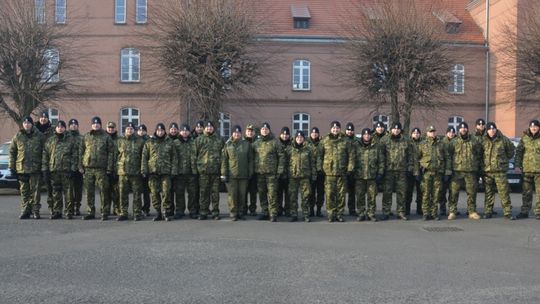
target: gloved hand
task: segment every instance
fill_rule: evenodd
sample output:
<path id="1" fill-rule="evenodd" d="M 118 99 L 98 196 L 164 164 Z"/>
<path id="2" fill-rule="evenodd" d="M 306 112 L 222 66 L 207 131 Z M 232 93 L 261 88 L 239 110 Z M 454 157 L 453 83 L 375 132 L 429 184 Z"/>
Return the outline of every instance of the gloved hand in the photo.
<path id="1" fill-rule="evenodd" d="M 220 175 L 220 180 L 225 183 L 228 183 L 229 181 L 229 180 L 228 176 L 222 175 L 221 177 Z"/>
<path id="2" fill-rule="evenodd" d="M 444 175 L 443 177 L 443 181 L 446 183 L 448 183 L 450 181 L 451 177 L 450 175 Z"/>
<path id="3" fill-rule="evenodd" d="M 376 183 L 380 184 L 383 180 L 384 176 L 380 174 L 379 173 L 376 177 Z"/>
<path id="4" fill-rule="evenodd" d="M 422 178 L 422 176 L 420 175 L 416 175 L 415 178 L 416 182 L 421 182 Z"/>

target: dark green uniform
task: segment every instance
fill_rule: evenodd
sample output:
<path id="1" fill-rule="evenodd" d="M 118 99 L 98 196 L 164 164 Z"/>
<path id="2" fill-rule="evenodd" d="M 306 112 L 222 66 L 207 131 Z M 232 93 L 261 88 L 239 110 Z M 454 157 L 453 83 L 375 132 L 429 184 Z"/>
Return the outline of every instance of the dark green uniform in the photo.
<path id="1" fill-rule="evenodd" d="M 245 211 L 244 211 L 247 187 L 249 178 L 253 175 L 254 169 L 254 155 L 253 148 L 250 143 L 243 139 L 235 140 L 231 137 L 224 146 L 223 151 L 223 158 L 221 164 L 221 175 L 227 183 L 228 195 L 228 207 L 231 218 L 242 217 Z"/>
<path id="2" fill-rule="evenodd" d="M 356 206 L 359 218 L 364 218 L 367 216 L 371 218 L 375 218 L 377 189 L 376 178 L 384 176 L 385 162 L 384 154 L 381 148 L 381 145 L 370 140 L 369 142 L 365 142 L 362 140 L 357 143 L 355 150 L 355 158 L 354 173 L 356 196 Z M 367 213 L 366 210 L 366 194 L 367 196 Z"/>
<path id="3" fill-rule="evenodd" d="M 211 134 L 205 132 L 194 141 L 194 150 L 192 165 L 192 169 L 194 169 L 194 173 L 199 175 L 199 193 L 200 215 L 204 217 L 210 213 L 210 206 L 212 207 L 211 212 L 214 218 L 219 217 L 219 195 L 220 173 L 222 155 L 221 154 L 223 147 L 223 141 L 215 132 Z"/>
<path id="4" fill-rule="evenodd" d="M 175 140 L 178 159 L 178 174 L 176 178 L 175 197 L 176 195 L 176 211 L 177 217 L 182 217 L 185 213 L 186 207 L 191 217 L 194 218 L 199 214 L 198 195 L 197 191 L 198 187 L 198 183 L 192 169 L 194 142 L 191 137 L 185 138 L 180 137 L 176 142 Z M 188 196 L 187 205 L 186 204 L 186 191 Z"/>
<path id="5" fill-rule="evenodd" d="M 142 215 L 142 205 L 141 196 L 143 188 L 141 172 L 142 152 L 145 142 L 144 140 L 135 134 L 130 134 L 118 139 L 117 146 L 117 163 L 116 167 L 119 180 L 118 184 L 119 188 L 120 202 L 120 215 L 127 217 L 128 215 L 129 199 L 129 192 L 132 191 L 133 195 L 133 215 L 137 217 Z"/>
<path id="6" fill-rule="evenodd" d="M 54 128 L 49 120 L 46 124 L 42 124 L 38 121 L 37 123 L 36 121 L 35 127 L 43 134 L 45 138 L 44 139 L 45 141 L 49 138 L 54 135 Z M 52 185 L 52 181 L 50 178 L 47 180 L 41 180 L 43 181 L 41 182 L 46 184 L 47 192 L 47 202 L 48 208 L 51 212 L 52 213 L 53 212 L 53 208 L 54 202 Z"/>
<path id="7" fill-rule="evenodd" d="M 301 145 L 295 142 L 284 151 L 287 159 L 289 180 L 289 187 L 288 191 L 290 196 L 290 206 L 287 212 L 291 217 L 296 218 L 298 211 L 298 196 L 299 190 L 301 195 L 301 207 L 304 218 L 309 218 L 309 198 L 311 194 L 311 187 L 310 182 L 316 180 L 317 176 L 317 153 L 313 146 L 304 141 Z"/>
<path id="8" fill-rule="evenodd" d="M 288 212 L 291 208 L 290 203 L 290 196 L 288 191 L 289 187 L 288 185 L 289 181 L 288 165 L 286 164 L 287 159 L 285 159 L 285 168 L 283 174 L 280 175 L 278 181 L 277 199 L 278 201 L 278 215 L 284 215 L 289 216 Z M 290 147 L 291 143 L 290 139 L 285 141 L 279 137 L 279 142 L 284 153 Z"/>
<path id="9" fill-rule="evenodd" d="M 355 175 L 348 175 L 347 178 L 347 207 L 349 211 L 349 214 L 354 216 L 357 215 L 356 208 L 356 193 L 355 188 L 356 180 L 354 176 Z M 356 147 L 359 143 L 360 142 L 354 135 L 352 136 L 348 136 L 346 135 L 345 137 L 349 143 L 350 147 Z"/>
<path id="10" fill-rule="evenodd" d="M 142 211 L 145 215 L 149 215 L 150 213 L 151 202 L 149 184 L 148 176 L 143 176 L 142 179 L 142 205 L 141 209 Z M 151 137 L 146 134 L 142 136 L 137 135 L 143 140 L 144 144 Z"/>
<path id="11" fill-rule="evenodd" d="M 117 148 L 118 140 L 118 136 L 117 131 L 113 133 L 108 133 L 112 140 L 114 153 L 113 154 L 113 163 L 114 165 L 112 174 L 108 175 L 109 181 L 110 196 L 109 194 L 110 201 L 106 204 L 111 207 L 113 214 L 117 215 L 121 215 L 121 210 L 119 188 L 119 179 L 116 173 L 117 171 L 116 167 L 118 156 L 118 146 Z"/>
<path id="12" fill-rule="evenodd" d="M 324 203 L 324 174 L 322 171 L 320 160 L 320 148 L 321 150 L 320 141 L 320 137 L 316 140 L 309 138 L 309 144 L 313 146 L 314 151 L 316 154 L 317 162 L 316 166 L 317 174 L 317 178 L 315 181 L 311 181 L 311 188 L 309 200 L 310 216 L 314 216 L 314 208 L 317 207 L 317 215 L 322 216 L 321 211 L 322 207 Z"/>
<path id="13" fill-rule="evenodd" d="M 32 127 L 31 133 L 27 133 L 22 129 L 11 139 L 10 152 L 9 169 L 16 172 L 19 181 L 21 197 L 21 214 L 28 215 L 32 212 L 38 215 L 41 207 L 40 200 L 41 173 L 42 155 L 44 140 L 44 135 L 39 132 L 36 127 Z"/>
<path id="14" fill-rule="evenodd" d="M 72 173 L 72 181 L 71 194 L 70 196 L 73 200 L 72 204 L 74 209 L 74 214 L 79 216 L 81 206 L 83 190 L 83 176 L 78 170 Z M 77 129 L 76 131 L 68 131 L 71 140 L 74 141 L 77 149 L 77 157 L 80 157 L 80 153 L 79 150 L 82 139 L 82 137 Z M 77 161 L 78 163 L 78 158 Z"/>
<path id="15" fill-rule="evenodd" d="M 440 215 L 446 215 L 447 211 L 447 203 L 450 199 L 450 191 L 451 177 L 446 183 L 443 179 L 439 200 L 439 211 Z M 441 141 L 442 141 L 446 149 L 448 150 L 451 143 L 452 142 L 454 141 L 456 137 L 455 137 L 451 139 L 447 136 L 444 136 Z"/>
<path id="16" fill-rule="evenodd" d="M 244 209 L 245 213 L 249 212 L 249 214 L 254 215 L 256 215 L 257 203 L 257 181 L 256 174 L 253 174 L 248 181 L 248 187 L 247 185 L 245 204 Z M 252 137 L 252 138 L 245 137 L 244 139 L 252 146 L 256 139 L 256 137 Z M 249 194 L 249 198 L 248 200 L 248 196 Z"/>
<path id="17" fill-rule="evenodd" d="M 423 214 L 422 209 L 422 201 L 421 182 L 416 180 L 415 176 L 409 176 L 408 180 L 408 184 L 406 197 L 405 202 L 405 211 L 406 215 L 410 215 L 412 201 L 414 190 L 416 190 L 415 203 L 416 201 L 416 212 L 419 216 Z M 416 155 L 417 154 L 418 148 L 421 142 L 422 142 L 422 138 L 415 139 L 411 137 L 411 142 L 413 146 Z"/>
<path id="18" fill-rule="evenodd" d="M 517 167 L 521 168 L 523 175 L 523 181 L 522 204 L 520 213 L 520 217 L 527 217 L 532 206 L 533 192 L 534 188 L 536 191 L 536 206 L 534 210 L 534 213 L 537 219 L 540 219 L 540 132 L 534 135 L 532 134 L 530 130 L 526 130 L 523 135 L 516 150 L 515 163 Z"/>

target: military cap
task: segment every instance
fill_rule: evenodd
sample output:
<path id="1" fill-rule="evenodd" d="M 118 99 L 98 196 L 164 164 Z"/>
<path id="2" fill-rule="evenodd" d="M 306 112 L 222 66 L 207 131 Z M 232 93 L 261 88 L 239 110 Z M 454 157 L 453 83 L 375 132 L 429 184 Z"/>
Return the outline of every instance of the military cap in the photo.
<path id="1" fill-rule="evenodd" d="M 288 127 L 284 126 L 283 128 L 282 126 L 281 133 L 279 134 L 290 135 L 290 129 Z"/>
<path id="2" fill-rule="evenodd" d="M 449 126 L 446 131 L 448 134 L 448 132 L 455 133 L 456 133 L 455 128 L 451 126 Z"/>
<path id="3" fill-rule="evenodd" d="M 320 134 L 320 131 L 318 127 L 314 127 L 311 129 L 311 133 L 315 133 Z"/>
<path id="4" fill-rule="evenodd" d="M 207 121 L 205 125 L 205 127 L 215 127 L 213 122 L 211 121 Z"/>
<path id="5" fill-rule="evenodd" d="M 126 128 L 134 128 L 135 130 L 136 127 L 134 123 L 132 122 L 128 122 L 126 126 Z"/>
<path id="6" fill-rule="evenodd" d="M 102 123 L 101 118 L 97 116 L 93 118 L 92 118 L 91 122 L 93 123 L 91 124 L 99 124 L 101 125 Z"/>
<path id="7" fill-rule="evenodd" d="M 190 126 L 187 124 L 183 124 L 180 130 L 183 131 L 190 131 Z"/>
<path id="8" fill-rule="evenodd" d="M 383 122 L 379 121 L 375 124 L 375 128 L 379 127 L 386 128 L 386 126 Z"/>
<path id="9" fill-rule="evenodd" d="M 485 125 L 486 123 L 484 119 L 480 118 L 476 120 L 476 125 Z"/>
<path id="10" fill-rule="evenodd" d="M 60 126 L 65 128 L 67 127 L 65 121 L 61 120 L 60 119 L 57 123 L 57 126 Z"/>
<path id="11" fill-rule="evenodd" d="M 332 121 L 330 125 L 332 127 L 336 127 L 341 128 L 341 125 L 339 121 Z"/>
<path id="12" fill-rule="evenodd" d="M 304 132 L 301 130 L 297 130 L 295 137 L 302 136 L 300 137 L 305 137 Z"/>
<path id="13" fill-rule="evenodd" d="M 436 131 L 436 128 L 432 125 L 431 125 L 426 128 L 426 132 L 429 132 Z"/>
<path id="14" fill-rule="evenodd" d="M 270 131 L 271 128 L 269 123 L 268 122 L 264 122 L 261 127 L 262 128 L 268 128 Z"/>
<path id="15" fill-rule="evenodd" d="M 247 123 L 246 129 L 249 130 L 254 130 L 255 129 L 253 124 L 249 123 L 248 125 Z"/>
<path id="16" fill-rule="evenodd" d="M 110 121 L 107 123 L 107 128 L 116 128 L 116 124 L 114 122 Z"/>
<path id="17" fill-rule="evenodd" d="M 233 132 L 236 132 L 241 133 L 242 131 L 241 127 L 239 125 L 235 125 L 233 128 Z"/>
<path id="18" fill-rule="evenodd" d="M 204 127 L 204 121 L 200 120 L 196 122 L 196 127 Z"/>
<path id="19" fill-rule="evenodd" d="M 354 131 L 354 124 L 352 122 L 348 122 L 346 125 L 346 130 Z"/>
<path id="20" fill-rule="evenodd" d="M 363 128 L 365 129 L 362 129 L 361 133 L 362 135 L 369 134 L 371 135 L 371 129 L 367 128 Z"/>
<path id="21" fill-rule="evenodd" d="M 539 121 L 535 119 L 536 120 L 531 120 L 529 124 L 529 127 L 535 126 L 540 127 L 540 123 Z"/>
<path id="22" fill-rule="evenodd" d="M 26 116 L 25 118 L 24 116 L 23 122 L 27 122 L 33 124 L 33 120 L 31 116 Z"/>
<path id="23" fill-rule="evenodd" d="M 466 122 L 462 122 L 461 124 L 460 122 L 459 129 L 464 128 L 468 129 L 468 124 Z"/>
<path id="24" fill-rule="evenodd" d="M 402 126 L 400 122 L 397 122 L 392 125 L 392 129 L 397 129 L 402 130 Z"/>
<path id="25" fill-rule="evenodd" d="M 415 132 L 417 132 L 421 134 L 421 132 L 420 128 L 416 127 L 412 129 L 411 134 Z"/>
<path id="26" fill-rule="evenodd" d="M 142 130 L 147 131 L 147 129 L 146 125 L 142 124 L 138 126 L 138 130 Z"/>
<path id="27" fill-rule="evenodd" d="M 41 117 L 49 118 L 49 116 L 48 111 L 43 111 L 40 116 Z"/>
<path id="28" fill-rule="evenodd" d="M 175 122 L 171 122 L 169 126 L 169 129 L 174 128 L 179 129 L 178 124 Z"/>
<path id="29" fill-rule="evenodd" d="M 165 132 L 165 125 L 162 123 L 158 123 L 156 126 L 156 130 L 164 130 Z"/>
<path id="30" fill-rule="evenodd" d="M 76 125 L 78 126 L 79 124 L 77 119 L 72 118 L 72 119 L 69 120 L 68 125 Z"/>
<path id="31" fill-rule="evenodd" d="M 495 129 L 496 131 L 497 127 L 496 124 L 494 122 L 491 122 L 487 123 L 487 129 Z"/>

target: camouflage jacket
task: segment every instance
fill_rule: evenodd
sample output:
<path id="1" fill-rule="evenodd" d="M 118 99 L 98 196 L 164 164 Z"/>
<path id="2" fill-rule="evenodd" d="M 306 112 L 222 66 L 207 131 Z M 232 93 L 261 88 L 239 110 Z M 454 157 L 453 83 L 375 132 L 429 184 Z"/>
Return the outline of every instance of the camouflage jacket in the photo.
<path id="1" fill-rule="evenodd" d="M 420 174 L 419 170 L 425 170 L 431 172 L 435 172 L 446 175 L 451 175 L 451 164 L 450 159 L 448 155 L 448 150 L 446 145 L 441 138 L 433 138 L 428 137 L 420 143 L 416 156 L 418 161 L 418 166 L 415 166 L 414 176 Z"/>
<path id="2" fill-rule="evenodd" d="M 528 129 L 524 134 L 520 141 L 516 150 L 515 161 L 516 166 L 522 169 L 524 173 L 540 173 L 540 132 L 533 136 Z"/>
<path id="3" fill-rule="evenodd" d="M 355 164 L 354 166 L 355 178 L 360 179 L 375 179 L 379 175 L 384 175 L 385 165 L 385 161 L 384 154 L 381 148 L 381 145 L 372 141 L 368 143 L 360 142 L 356 145 L 355 154 Z"/>
<path id="4" fill-rule="evenodd" d="M 114 144 L 110 136 L 102 129 L 96 131 L 92 130 L 83 136 L 79 149 L 79 169 L 88 168 L 94 168 L 101 169 L 112 172 L 114 169 Z"/>
<path id="5" fill-rule="evenodd" d="M 82 140 L 83 137 L 77 129 L 77 131 L 73 131 L 69 130 L 71 131 L 65 131 L 69 134 L 69 138 L 75 143 L 75 145 L 77 152 L 77 161 L 76 163 L 78 167 L 78 163 L 79 165 L 81 155 L 80 154 L 80 147 Z"/>
<path id="6" fill-rule="evenodd" d="M 141 164 L 142 152 L 145 142 L 142 138 L 134 134 L 130 135 L 131 136 L 126 135 L 118 139 L 117 144 L 117 161 L 116 166 L 118 175 L 141 175 Z"/>
<path id="7" fill-rule="evenodd" d="M 413 172 L 417 163 L 415 161 L 415 149 L 411 141 L 407 139 L 402 136 L 389 136 L 380 142 L 382 145 L 381 149 L 383 150 L 384 155 L 386 164 L 385 165 L 385 171 L 390 171 Z"/>
<path id="8" fill-rule="evenodd" d="M 386 131 L 382 134 L 378 134 L 375 132 L 373 132 L 373 134 L 372 139 L 373 143 L 381 144 L 384 140 L 387 140 L 390 136 L 388 131 Z"/>
<path id="9" fill-rule="evenodd" d="M 326 176 L 343 176 L 353 171 L 354 163 L 354 148 L 343 133 L 339 133 L 338 135 L 334 135 L 330 134 L 323 139 L 320 144 L 321 146 L 321 151 L 320 159 L 322 169 Z"/>
<path id="10" fill-rule="evenodd" d="M 492 139 L 488 137 L 487 132 L 483 140 L 483 171 L 487 173 L 502 173 L 507 171 L 509 167 L 509 161 L 514 155 L 515 148 L 512 142 L 497 129 L 496 137 Z"/>
<path id="11" fill-rule="evenodd" d="M 275 139 L 273 135 L 270 134 L 264 137 L 262 136 L 256 140 L 253 144 L 255 155 L 254 165 L 255 173 L 260 174 L 267 174 L 280 175 L 284 173 L 285 159 L 283 151 L 281 146 L 277 139 Z"/>
<path id="12" fill-rule="evenodd" d="M 468 134 L 464 137 L 458 134 L 448 147 L 449 155 L 453 171 L 462 172 L 477 172 L 480 170 L 482 163 L 482 145 L 476 136 Z"/>
<path id="13" fill-rule="evenodd" d="M 238 179 L 250 179 L 254 172 L 254 154 L 252 145 L 248 141 L 241 139 L 236 141 L 228 140 L 223 149 L 223 157 L 221 165 L 221 175 L 229 178 Z"/>
<path id="14" fill-rule="evenodd" d="M 194 145 L 194 140 L 190 137 L 188 137 L 187 140 L 181 139 L 175 141 L 176 149 L 177 153 L 178 167 L 178 175 L 193 175 L 192 165 L 193 159 L 192 161 Z"/>
<path id="15" fill-rule="evenodd" d="M 302 145 L 298 145 L 296 142 L 291 145 L 285 150 L 285 154 L 287 159 L 288 169 L 289 178 L 300 178 L 305 179 L 316 180 L 317 176 L 317 153 L 315 147 L 305 141 Z"/>
<path id="16" fill-rule="evenodd" d="M 78 171 L 78 149 L 75 141 L 71 139 L 69 134 L 66 132 L 63 134 L 56 134 L 48 138 L 44 146 L 42 160 L 42 171 L 59 172 Z"/>
<path id="17" fill-rule="evenodd" d="M 177 155 L 175 145 L 173 141 L 165 137 L 161 138 L 152 137 L 146 141 L 143 148 L 141 164 L 141 174 L 146 175 L 177 175 Z"/>
<path id="18" fill-rule="evenodd" d="M 199 136 L 195 139 L 194 144 L 192 163 L 192 169 L 194 174 L 216 175 L 220 175 L 221 163 L 221 154 L 223 147 L 223 141 L 215 132 L 212 134 L 203 133 L 203 135 Z"/>
<path id="19" fill-rule="evenodd" d="M 37 128 L 33 127 L 31 133 L 27 134 L 24 130 L 20 130 L 13 138 L 11 142 L 9 154 L 10 154 L 9 169 L 16 170 L 18 174 L 23 174 L 40 173 L 41 171 L 43 146 L 45 138 L 43 134 L 39 132 Z"/>

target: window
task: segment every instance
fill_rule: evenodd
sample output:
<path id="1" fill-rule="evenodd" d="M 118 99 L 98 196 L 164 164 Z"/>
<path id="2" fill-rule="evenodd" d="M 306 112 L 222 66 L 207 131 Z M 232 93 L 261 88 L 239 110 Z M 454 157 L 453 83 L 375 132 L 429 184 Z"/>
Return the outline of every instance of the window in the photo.
<path id="1" fill-rule="evenodd" d="M 305 29 L 309 28 L 309 19 L 299 18 L 295 18 L 294 21 L 294 28 L 301 29 Z"/>
<path id="2" fill-rule="evenodd" d="M 305 4 L 291 4 L 291 13 L 293 20 L 294 28 L 304 29 L 309 28 L 309 21 L 311 17 L 309 9 L 307 5 Z"/>
<path id="3" fill-rule="evenodd" d="M 456 94 L 463 94 L 464 92 L 464 65 L 460 64 L 457 64 L 453 66 L 451 73 L 451 78 L 449 88 L 449 93 Z"/>
<path id="4" fill-rule="evenodd" d="M 133 48 L 126 48 L 121 50 L 121 82 L 138 82 L 140 79 L 140 54 L 138 50 Z"/>
<path id="5" fill-rule="evenodd" d="M 146 23 L 147 21 L 147 0 L 136 0 L 136 23 Z"/>
<path id="6" fill-rule="evenodd" d="M 35 16 L 37 23 L 42 24 L 46 23 L 45 22 L 45 0 L 35 0 Z"/>
<path id="7" fill-rule="evenodd" d="M 126 0 L 115 0 L 115 23 L 120 24 L 126 23 Z"/>
<path id="8" fill-rule="evenodd" d="M 378 122 L 380 121 L 381 122 L 386 126 L 386 129 L 388 129 L 389 120 L 389 116 L 380 114 L 373 117 L 372 124 L 374 125 Z"/>
<path id="9" fill-rule="evenodd" d="M 293 90 L 310 90 L 310 62 L 307 60 L 295 60 L 293 63 Z"/>
<path id="10" fill-rule="evenodd" d="M 52 125 L 56 125 L 58 123 L 59 119 L 59 111 L 56 109 L 52 108 L 48 108 L 47 112 L 48 110 L 49 119 Z"/>
<path id="11" fill-rule="evenodd" d="M 293 115 L 293 134 L 297 134 L 295 133 L 300 130 L 303 131 L 306 136 L 309 136 L 310 124 L 310 115 L 305 113 L 297 113 Z"/>
<path id="12" fill-rule="evenodd" d="M 59 53 L 57 49 L 49 49 L 44 52 L 44 63 L 42 73 L 42 81 L 52 83 L 59 81 L 59 65 L 60 61 L 59 57 Z"/>
<path id="13" fill-rule="evenodd" d="M 134 108 L 122 108 L 121 111 L 121 119 L 120 130 L 121 134 L 124 134 L 124 132 L 126 125 L 130 122 L 131 122 L 137 126 L 139 125 L 140 117 L 140 113 L 138 109 Z"/>
<path id="14" fill-rule="evenodd" d="M 231 135 L 231 125 L 230 114 L 220 112 L 219 126 L 220 128 L 220 136 L 224 138 L 229 138 Z"/>
<path id="15" fill-rule="evenodd" d="M 464 118 L 460 116 L 453 116 L 448 119 L 448 127 L 454 127 L 454 128 L 456 131 L 457 132 L 459 128 L 458 128 L 460 123 L 464 122 Z"/>
<path id="16" fill-rule="evenodd" d="M 66 22 L 66 1 L 68 0 L 56 0 L 55 7 L 55 22 L 58 24 L 65 24 Z"/>

